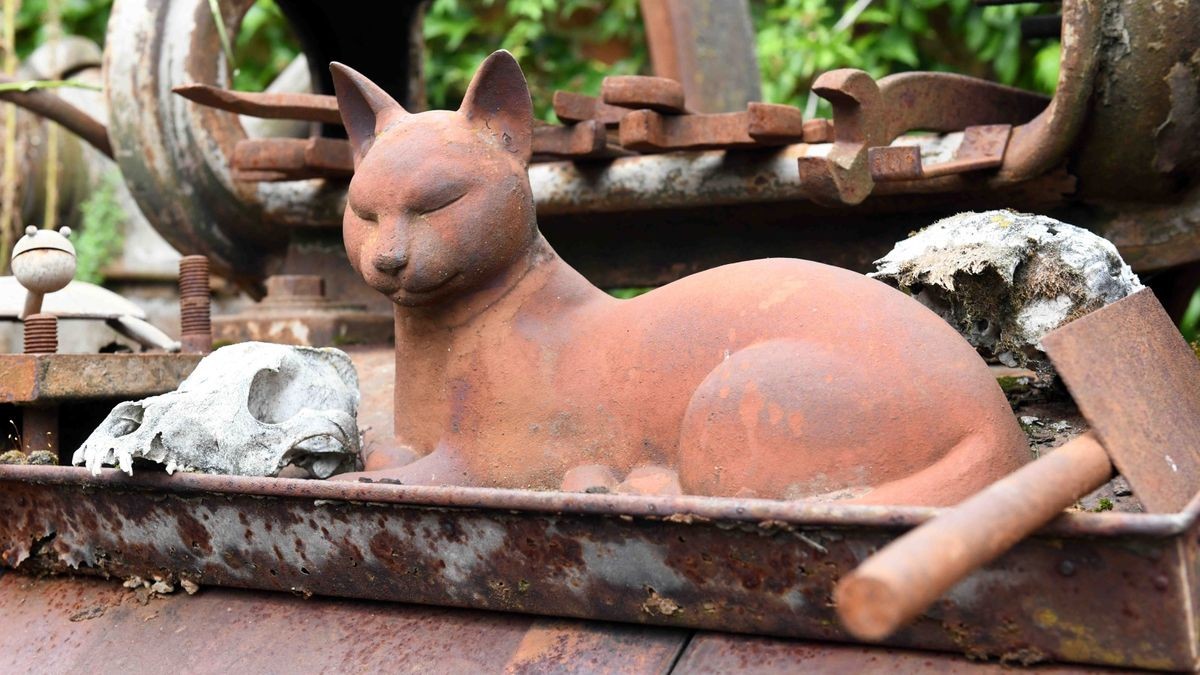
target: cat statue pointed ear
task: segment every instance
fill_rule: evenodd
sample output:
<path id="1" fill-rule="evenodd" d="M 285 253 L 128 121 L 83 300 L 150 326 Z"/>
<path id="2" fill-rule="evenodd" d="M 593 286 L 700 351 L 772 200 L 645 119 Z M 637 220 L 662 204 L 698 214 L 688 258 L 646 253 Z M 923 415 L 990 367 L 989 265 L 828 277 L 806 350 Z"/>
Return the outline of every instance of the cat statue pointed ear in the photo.
<path id="1" fill-rule="evenodd" d="M 409 114 L 394 98 L 359 72 L 340 63 L 332 62 L 330 68 L 340 111 L 352 147 L 355 167 L 361 161 L 377 136 Z"/>
<path id="2" fill-rule="evenodd" d="M 514 154 L 527 164 L 531 158 L 533 113 L 531 98 L 526 80 L 516 60 L 508 51 L 500 50 L 490 55 L 477 70 L 468 88 L 458 112 L 482 130 L 491 133 L 504 149 Z"/>

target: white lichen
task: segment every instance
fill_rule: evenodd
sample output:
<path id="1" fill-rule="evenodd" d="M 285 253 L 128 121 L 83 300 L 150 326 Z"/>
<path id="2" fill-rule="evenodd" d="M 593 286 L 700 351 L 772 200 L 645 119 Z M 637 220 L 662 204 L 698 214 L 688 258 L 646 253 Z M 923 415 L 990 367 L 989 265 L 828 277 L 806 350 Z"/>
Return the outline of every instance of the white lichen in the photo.
<path id="1" fill-rule="evenodd" d="M 1049 368 L 1039 344 L 1044 335 L 1064 323 L 1142 289 L 1141 283 L 1110 242 L 1084 229 L 1043 216 L 998 210 L 976 213 L 962 213 L 939 221 L 897 244 L 889 254 L 875 262 L 877 271 L 871 275 L 904 290 L 953 324 L 984 355 L 1010 366 L 1023 365 L 1044 371 Z"/>

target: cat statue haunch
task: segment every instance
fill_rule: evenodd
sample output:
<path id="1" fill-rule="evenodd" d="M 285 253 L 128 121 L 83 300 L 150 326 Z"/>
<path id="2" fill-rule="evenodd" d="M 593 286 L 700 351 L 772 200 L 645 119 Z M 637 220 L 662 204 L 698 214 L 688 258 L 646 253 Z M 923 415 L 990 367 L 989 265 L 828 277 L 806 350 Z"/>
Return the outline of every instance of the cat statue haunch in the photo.
<path id="1" fill-rule="evenodd" d="M 533 121 L 530 95 L 521 70 L 509 52 L 498 51 L 481 64 L 459 110 L 411 114 L 364 76 L 338 63 L 331 66 L 339 106 L 354 152 L 355 169 L 344 219 L 344 241 L 350 262 L 369 285 L 394 301 L 396 350 L 395 446 L 369 455 L 366 475 L 409 483 L 558 490 L 573 468 L 601 466 L 621 479 L 642 466 L 675 471 L 686 494 L 772 498 L 851 498 L 858 502 L 943 505 L 954 503 L 1019 467 L 1028 457 L 1028 445 L 990 371 L 965 340 L 933 312 L 887 285 L 843 269 L 795 259 L 767 259 L 728 265 L 689 276 L 630 300 L 618 300 L 595 287 L 557 256 L 538 230 L 528 176 Z M 400 466 L 414 452 L 422 458 Z"/>

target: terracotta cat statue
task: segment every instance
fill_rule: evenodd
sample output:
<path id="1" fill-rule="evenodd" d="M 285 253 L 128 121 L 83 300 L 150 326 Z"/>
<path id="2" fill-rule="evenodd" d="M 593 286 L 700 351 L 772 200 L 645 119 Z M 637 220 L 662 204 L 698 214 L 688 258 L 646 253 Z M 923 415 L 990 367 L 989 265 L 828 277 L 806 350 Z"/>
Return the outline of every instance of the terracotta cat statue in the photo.
<path id="1" fill-rule="evenodd" d="M 489 56 L 476 73 L 459 110 L 410 113 L 366 77 L 341 64 L 331 64 L 339 107 L 355 155 L 344 220 L 344 242 L 351 264 L 370 286 L 389 297 L 395 304 L 395 446 L 369 455 L 364 475 L 422 484 L 538 489 L 580 488 L 579 468 L 609 472 L 620 480 L 649 466 L 672 472 L 686 494 L 772 498 L 849 498 L 863 503 L 952 504 L 1019 467 L 1028 457 L 1028 445 L 990 371 L 965 340 L 935 314 L 901 292 L 851 271 L 797 259 L 770 259 L 732 264 L 695 274 L 632 299 L 618 300 L 595 287 L 559 257 L 539 232 L 527 171 L 531 153 L 532 105 L 524 75 L 509 52 Z"/>

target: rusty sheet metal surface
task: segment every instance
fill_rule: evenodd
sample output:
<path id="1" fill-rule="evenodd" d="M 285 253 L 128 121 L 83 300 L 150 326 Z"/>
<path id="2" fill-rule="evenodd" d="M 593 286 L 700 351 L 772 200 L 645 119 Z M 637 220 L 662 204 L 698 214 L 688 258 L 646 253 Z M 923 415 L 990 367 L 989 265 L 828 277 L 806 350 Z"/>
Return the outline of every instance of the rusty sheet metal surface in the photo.
<path id="1" fill-rule="evenodd" d="M 421 603 L 839 641 L 850 639 L 838 627 L 829 596 L 837 579 L 904 530 L 930 517 L 936 510 L 679 497 L 662 498 L 183 475 L 124 475 L 108 472 L 95 479 L 79 468 L 0 466 L 0 562 L 26 570 L 183 579 L 199 584 Z M 1189 562 L 1195 559 L 1198 500 L 1178 515 L 1068 514 L 961 584 L 913 626 L 895 635 L 887 644 L 1033 662 L 1048 660 L 1166 669 L 1192 668 L 1196 662 Z"/>
<path id="2" fill-rule="evenodd" d="M 167 671 L 178 673 L 415 672 L 424 673 L 666 673 L 686 642 L 689 631 L 387 603 L 318 598 L 304 599 L 280 593 L 204 589 L 194 596 L 137 594 L 114 581 L 31 577 L 9 573 L 0 577 L 0 616 L 4 617 L 4 630 L 0 631 L 0 672 L 154 673 Z"/>
<path id="3" fill-rule="evenodd" d="M 961 656 L 923 651 L 914 651 L 807 642 L 702 632 L 694 637 L 672 671 L 678 675 L 690 675 L 736 673 L 740 675 L 763 675 L 787 672 L 821 673 L 825 675 L 857 675 L 861 673 L 887 673 L 891 675 L 935 675 L 966 672 L 985 675 L 1016 672 L 1012 664 L 973 661 Z M 1040 674 L 1101 673 L 1114 671 L 1063 665 L 1043 665 L 1034 671 Z"/>
<path id="4" fill-rule="evenodd" d="M 0 403 L 38 403 L 118 398 L 134 399 L 174 390 L 195 367 L 202 354 L 144 354 L 0 354 Z"/>
<path id="5" fill-rule="evenodd" d="M 1149 511 L 1171 513 L 1183 508 L 1200 486 L 1200 433 L 1194 424 L 1161 424 L 1160 419 L 1194 420 L 1200 413 L 1200 391 L 1193 384 L 1200 380 L 1200 363 L 1150 289 L 1146 289 L 1064 325 L 1043 337 L 1045 349 L 1082 412 L 1105 447 L 1121 449 L 1110 457 Z"/>

